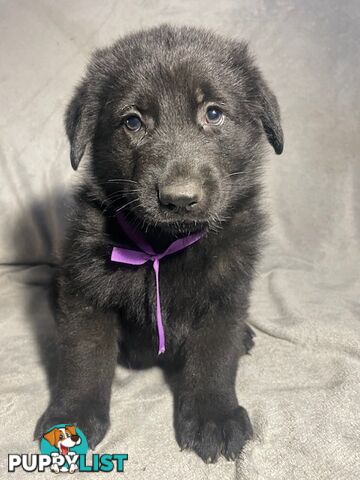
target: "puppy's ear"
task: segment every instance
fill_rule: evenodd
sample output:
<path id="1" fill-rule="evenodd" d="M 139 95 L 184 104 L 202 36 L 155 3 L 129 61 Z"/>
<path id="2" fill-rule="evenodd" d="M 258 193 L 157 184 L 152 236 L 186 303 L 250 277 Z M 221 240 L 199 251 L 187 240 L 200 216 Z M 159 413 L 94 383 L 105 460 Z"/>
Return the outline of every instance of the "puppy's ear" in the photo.
<path id="1" fill-rule="evenodd" d="M 73 425 L 68 425 L 70 426 L 66 426 L 65 429 L 72 435 L 76 435 L 76 427 Z"/>
<path id="2" fill-rule="evenodd" d="M 94 129 L 94 115 L 91 115 L 88 95 L 86 82 L 84 81 L 76 90 L 74 95 L 67 108 L 65 116 L 65 126 L 71 149 L 70 154 L 71 164 L 74 170 L 77 170 L 79 164 L 84 154 L 87 145 L 90 141 L 93 135 Z"/>
<path id="3" fill-rule="evenodd" d="M 261 121 L 265 133 L 276 154 L 281 154 L 284 146 L 284 139 L 281 125 L 280 110 L 276 97 L 266 83 L 259 69 L 255 66 L 253 57 L 249 54 L 248 45 L 244 42 L 238 43 L 236 42 L 232 49 L 231 61 L 240 75 L 239 79 L 239 83 L 247 97 L 247 103 L 254 116 Z"/>
<path id="4" fill-rule="evenodd" d="M 43 439 L 44 437 L 53 447 L 56 443 L 57 433 L 57 429 L 53 429 L 47 433 L 43 435 Z"/>
<path id="5" fill-rule="evenodd" d="M 257 71 L 258 77 L 256 81 L 258 92 L 258 100 L 260 107 L 260 117 L 267 139 L 274 149 L 275 153 L 279 155 L 283 152 L 284 142 L 283 131 L 282 131 L 279 106 L 276 98 L 263 79 L 259 71 Z"/>

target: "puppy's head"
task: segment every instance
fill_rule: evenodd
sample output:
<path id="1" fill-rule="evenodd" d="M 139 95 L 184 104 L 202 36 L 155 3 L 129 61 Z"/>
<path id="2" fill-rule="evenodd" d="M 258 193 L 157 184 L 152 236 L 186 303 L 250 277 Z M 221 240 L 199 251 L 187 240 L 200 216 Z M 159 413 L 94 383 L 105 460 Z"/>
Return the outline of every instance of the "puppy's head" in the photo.
<path id="1" fill-rule="evenodd" d="M 165 230 L 189 231 L 214 226 L 219 222 L 226 220 L 255 185 L 265 137 L 279 155 L 283 150 L 283 139 L 278 104 L 249 55 L 246 45 L 225 39 L 203 30 L 164 26 L 125 37 L 110 48 L 97 51 L 93 57 L 85 77 L 75 94 L 67 110 L 66 127 L 71 146 L 71 164 L 76 170 L 87 146 L 90 154 L 92 171 L 97 187 L 114 211 L 123 209 L 149 225 L 157 225 Z"/>
<path id="2" fill-rule="evenodd" d="M 81 441 L 80 437 L 76 434 L 76 427 L 73 425 L 69 425 L 61 428 L 55 428 L 44 434 L 43 436 L 51 445 L 57 447 L 62 454 L 66 454 L 71 447 L 78 445 Z"/>

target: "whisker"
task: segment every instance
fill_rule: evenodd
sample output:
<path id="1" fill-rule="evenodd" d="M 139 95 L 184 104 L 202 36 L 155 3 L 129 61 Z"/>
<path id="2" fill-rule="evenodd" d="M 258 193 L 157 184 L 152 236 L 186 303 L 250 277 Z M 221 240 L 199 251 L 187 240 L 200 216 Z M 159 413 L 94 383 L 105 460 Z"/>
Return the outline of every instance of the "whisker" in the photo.
<path id="1" fill-rule="evenodd" d="M 141 201 L 139 200 L 141 199 L 138 198 L 134 199 L 128 202 L 124 205 L 118 209 L 117 208 L 116 213 L 120 212 L 122 210 L 131 204 L 137 201 Z"/>
<path id="2" fill-rule="evenodd" d="M 121 179 L 110 179 L 105 182 L 108 183 L 117 183 L 126 182 L 131 183 L 138 184 L 138 182 L 133 180 L 127 179 L 123 179 L 119 178 Z"/>
<path id="3" fill-rule="evenodd" d="M 109 207 L 114 204 L 117 200 L 120 200 L 125 197 L 126 198 L 128 193 L 136 193 L 140 191 L 139 189 L 135 189 L 131 190 L 127 190 L 123 191 L 124 190 L 114 192 L 110 194 L 101 202 L 101 206 L 108 204 L 107 207 Z"/>
<path id="4" fill-rule="evenodd" d="M 240 175 L 244 175 L 247 173 L 243 171 L 237 171 L 239 172 L 234 172 L 230 174 L 225 176 L 225 178 L 227 178 L 233 176 Z"/>
<path id="5" fill-rule="evenodd" d="M 139 192 L 141 190 L 137 189 L 133 189 L 131 190 L 121 190 L 114 192 L 113 192 L 108 195 L 107 194 L 107 198 L 111 198 L 117 195 L 125 196 L 126 194 L 135 193 Z"/>

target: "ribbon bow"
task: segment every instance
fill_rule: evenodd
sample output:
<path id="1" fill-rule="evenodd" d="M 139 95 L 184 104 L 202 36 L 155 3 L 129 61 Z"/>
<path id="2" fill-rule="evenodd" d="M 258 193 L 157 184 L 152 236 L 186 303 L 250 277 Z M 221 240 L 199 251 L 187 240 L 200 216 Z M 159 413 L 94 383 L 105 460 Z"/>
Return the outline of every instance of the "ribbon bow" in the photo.
<path id="1" fill-rule="evenodd" d="M 142 265 L 149 261 L 153 261 L 153 269 L 155 273 L 156 293 L 156 318 L 159 343 L 158 353 L 159 355 L 165 352 L 165 334 L 162 320 L 160 294 L 159 276 L 160 270 L 160 260 L 167 256 L 171 255 L 186 248 L 199 240 L 203 236 L 204 232 L 200 232 L 175 240 L 163 253 L 156 253 L 140 232 L 132 227 L 129 222 L 125 219 L 124 215 L 119 213 L 117 217 L 118 222 L 126 236 L 138 247 L 140 251 L 127 249 L 122 247 L 113 247 L 111 257 L 111 261 L 116 262 L 133 265 Z"/>

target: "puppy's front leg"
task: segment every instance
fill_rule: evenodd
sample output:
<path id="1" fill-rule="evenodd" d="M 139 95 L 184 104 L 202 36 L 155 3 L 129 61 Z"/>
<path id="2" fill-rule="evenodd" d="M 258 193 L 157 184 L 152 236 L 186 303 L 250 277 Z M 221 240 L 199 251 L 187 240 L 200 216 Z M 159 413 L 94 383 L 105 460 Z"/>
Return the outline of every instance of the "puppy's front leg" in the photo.
<path id="1" fill-rule="evenodd" d="M 53 425 L 61 423 L 74 423 L 85 433 L 90 447 L 94 448 L 103 438 L 109 426 L 109 408 L 112 382 L 117 356 L 117 335 L 116 320 L 113 314 L 97 311 L 77 298 L 67 297 L 61 301 L 62 311 L 58 318 L 58 337 L 59 351 L 57 380 L 55 388 L 52 394 L 50 404 L 38 422 L 35 431 L 35 438 L 40 438 L 43 433 Z"/>
<path id="2" fill-rule="evenodd" d="M 246 410 L 238 405 L 235 389 L 235 380 L 239 355 L 246 352 L 243 341 L 247 331 L 245 324 L 228 326 L 225 321 L 213 321 L 209 320 L 203 327 L 193 332 L 184 345 L 185 362 L 177 383 L 175 397 L 175 426 L 177 440 L 181 448 L 189 448 L 193 450 L 206 462 L 214 462 L 222 454 L 228 459 L 235 459 L 239 454 L 245 443 L 252 435 L 252 428 Z"/>

